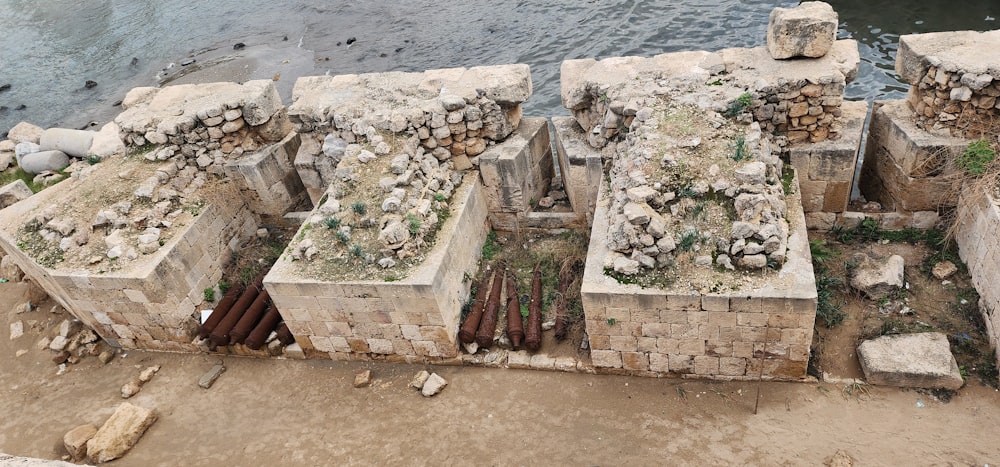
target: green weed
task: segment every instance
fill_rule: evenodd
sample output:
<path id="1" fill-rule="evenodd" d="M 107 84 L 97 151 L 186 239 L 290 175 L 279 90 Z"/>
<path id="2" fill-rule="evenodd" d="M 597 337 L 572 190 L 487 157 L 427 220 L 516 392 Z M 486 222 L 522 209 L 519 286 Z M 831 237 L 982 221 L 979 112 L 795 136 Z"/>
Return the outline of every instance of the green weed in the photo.
<path id="1" fill-rule="evenodd" d="M 955 159 L 956 166 L 973 175 L 981 175 L 985 173 L 987 166 L 996 158 L 996 153 L 987 140 L 978 140 L 969 144 L 963 152 L 962 155 Z"/>

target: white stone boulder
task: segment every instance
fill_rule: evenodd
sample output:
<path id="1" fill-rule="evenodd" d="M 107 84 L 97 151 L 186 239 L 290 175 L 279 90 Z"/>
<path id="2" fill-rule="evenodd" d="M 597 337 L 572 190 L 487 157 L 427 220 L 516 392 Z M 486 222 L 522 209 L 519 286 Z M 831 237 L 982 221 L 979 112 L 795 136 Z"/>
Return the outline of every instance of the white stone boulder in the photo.
<path id="1" fill-rule="evenodd" d="M 859 253 L 852 256 L 852 261 L 856 266 L 851 273 L 850 280 L 851 287 L 861 292 L 872 299 L 878 299 L 904 286 L 904 271 L 905 261 L 901 256 L 893 255 L 885 260 L 876 259 L 863 253 Z"/>
<path id="2" fill-rule="evenodd" d="M 950 346 L 945 334 L 936 332 L 885 336 L 862 342 L 858 347 L 859 359 L 867 381 L 874 385 L 923 388 L 938 388 L 957 390 L 964 384 L 958 365 L 950 350 Z"/>
<path id="3" fill-rule="evenodd" d="M 41 127 L 25 122 L 20 122 L 12 128 L 8 133 L 7 138 L 16 143 L 29 142 L 37 144 L 39 142 L 41 134 L 43 130 Z"/>
<path id="4" fill-rule="evenodd" d="M 124 152 L 125 147 L 119 135 L 120 130 L 117 124 L 113 122 L 109 122 L 102 127 L 101 130 L 94 134 L 92 143 L 87 153 L 94 156 L 104 159 L 118 153 Z"/>
<path id="5" fill-rule="evenodd" d="M 70 164 L 70 160 L 67 154 L 58 150 L 47 150 L 24 155 L 21 159 L 19 163 L 20 168 L 25 172 L 31 174 L 37 174 L 48 171 L 59 171 L 66 167 Z"/>
<path id="6" fill-rule="evenodd" d="M 59 128 L 50 128 L 42 132 L 39 144 L 42 151 L 60 151 L 72 157 L 82 158 L 86 156 L 93 142 L 95 133 L 91 131 Z"/>
<path id="7" fill-rule="evenodd" d="M 121 457 L 134 446 L 149 427 L 156 421 L 157 417 L 152 410 L 137 406 L 126 402 L 121 404 L 91 439 L 87 443 L 87 453 L 92 462 L 104 463 Z"/>
<path id="8" fill-rule="evenodd" d="M 829 3 L 815 1 L 804 2 L 793 8 L 776 8 L 770 13 L 766 39 L 768 51 L 772 58 L 780 60 L 797 57 L 817 58 L 826 55 L 830 50 L 834 42 L 838 25 L 838 16 Z"/>

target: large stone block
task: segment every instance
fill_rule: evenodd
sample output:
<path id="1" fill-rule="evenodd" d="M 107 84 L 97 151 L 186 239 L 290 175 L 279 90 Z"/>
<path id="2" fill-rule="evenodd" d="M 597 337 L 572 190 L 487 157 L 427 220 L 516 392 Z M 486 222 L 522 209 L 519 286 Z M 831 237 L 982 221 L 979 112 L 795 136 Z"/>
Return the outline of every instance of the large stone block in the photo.
<path id="1" fill-rule="evenodd" d="M 1000 203 L 991 195 L 983 192 L 977 193 L 971 188 L 964 190 L 958 204 L 955 239 L 959 247 L 960 256 L 967 266 L 973 283 L 980 296 L 979 306 L 986 325 L 988 337 L 993 347 L 1000 348 L 1000 290 L 996 286 L 996 279 L 1000 274 Z M 1000 363 L 1000 353 L 997 361 Z"/>
<path id="2" fill-rule="evenodd" d="M 844 102 L 842 106 L 842 127 L 839 138 L 815 143 L 804 142 L 791 145 L 788 149 L 791 165 L 796 168 L 803 193 L 803 209 L 807 212 L 844 212 L 850 200 L 850 193 L 856 171 L 858 156 L 868 111 L 867 101 Z"/>
<path id="3" fill-rule="evenodd" d="M 281 141 L 266 147 L 250 155 L 246 155 L 226 165 L 226 171 L 230 179 L 237 180 L 252 210 L 257 213 L 266 215 L 279 216 L 301 203 L 306 195 L 299 173 L 295 170 L 294 159 L 299 150 L 300 136 L 293 131 Z"/>
<path id="4" fill-rule="evenodd" d="M 766 38 L 768 51 L 773 59 L 785 59 L 797 57 L 806 57 L 815 58 L 824 56 L 832 47 L 838 26 L 838 15 L 828 3 L 816 1 L 804 2 L 793 8 L 775 8 L 770 14 Z"/>
<path id="5" fill-rule="evenodd" d="M 42 151 L 60 151 L 70 156 L 78 158 L 82 158 L 87 156 L 93 142 L 95 133 L 91 131 L 57 128 L 51 128 L 41 132 L 39 145 Z"/>
<path id="6" fill-rule="evenodd" d="M 28 198 L 34 194 L 32 191 L 23 180 L 17 180 L 0 188 L 0 210 L 20 201 Z"/>
<path id="7" fill-rule="evenodd" d="M 996 80 L 1000 80 L 1000 54 L 983 52 L 1000 50 L 1000 29 L 985 32 L 969 31 L 954 31 L 904 35 L 900 36 L 895 66 L 896 71 L 905 82 L 916 85 L 923 79 L 928 68 L 933 66 L 948 72 L 961 72 L 965 74 L 989 74 Z"/>
<path id="8" fill-rule="evenodd" d="M 601 152 L 591 147 L 587 141 L 585 133 L 573 117 L 553 117 L 552 122 L 555 132 L 555 145 L 557 152 L 562 181 L 574 212 L 584 216 L 588 222 L 592 220 L 596 204 L 601 179 L 603 175 L 603 161 Z"/>
<path id="9" fill-rule="evenodd" d="M 32 174 L 37 174 L 48 171 L 58 171 L 63 169 L 70 164 L 70 159 L 64 152 L 57 150 L 48 150 L 25 154 L 21 159 L 18 166 L 27 173 Z"/>
<path id="10" fill-rule="evenodd" d="M 917 127 L 913 122 L 913 113 L 904 100 L 876 102 L 872 115 L 859 186 L 866 199 L 879 202 L 886 208 L 907 211 L 931 211 L 943 207 L 955 206 L 958 190 L 950 176 L 954 171 L 949 162 L 962 153 L 969 143 L 967 139 L 933 134 Z"/>
<path id="11" fill-rule="evenodd" d="M 955 359 L 951 352 L 948 340 L 944 334 L 936 332 L 885 336 L 862 342 L 858 347 L 858 355 L 867 380 L 870 384 L 920 388 L 940 388 L 954 390 L 959 389 L 964 383 Z"/>
<path id="12" fill-rule="evenodd" d="M 27 122 L 20 122 L 8 131 L 7 138 L 17 144 L 27 142 L 38 144 L 42 133 L 44 130 L 40 127 Z"/>
<path id="13" fill-rule="evenodd" d="M 87 443 L 87 453 L 92 462 L 103 463 L 119 458 L 129 451 L 139 440 L 145 432 L 158 418 L 152 410 L 123 402 Z"/>

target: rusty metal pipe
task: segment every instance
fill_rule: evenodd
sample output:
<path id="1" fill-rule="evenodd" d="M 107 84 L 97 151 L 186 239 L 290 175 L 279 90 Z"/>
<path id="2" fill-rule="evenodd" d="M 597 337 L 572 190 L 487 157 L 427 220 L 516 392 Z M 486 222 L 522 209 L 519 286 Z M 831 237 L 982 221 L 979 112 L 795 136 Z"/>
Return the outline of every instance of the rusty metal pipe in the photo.
<path id="1" fill-rule="evenodd" d="M 474 341 L 482 316 L 488 291 L 489 291 L 490 278 L 488 275 L 480 284 L 473 301 L 471 310 L 464 321 L 459 333 L 459 339 L 464 345 Z"/>
<path id="2" fill-rule="evenodd" d="M 516 280 L 513 272 L 509 272 L 507 278 L 507 336 L 514 350 L 517 350 L 521 345 L 524 338 L 524 333 L 523 318 L 520 311 L 519 295 L 516 290 Z"/>
<path id="3" fill-rule="evenodd" d="M 255 324 L 258 322 L 266 309 L 269 299 L 269 292 L 264 288 L 258 295 L 251 306 L 250 306 L 230 332 L 230 345 L 243 343 Z"/>
<path id="4" fill-rule="evenodd" d="M 493 342 L 497 324 L 500 298 L 503 287 L 504 277 L 503 273 L 497 272 L 494 276 L 490 295 L 485 307 L 480 325 L 476 335 L 476 341 L 481 348 L 489 348 Z"/>
<path id="5" fill-rule="evenodd" d="M 256 298 L 262 288 L 263 273 L 246 289 L 224 318 L 209 336 L 212 346 L 226 346 L 229 342 L 229 335 L 232 329 L 241 318 L 248 308 Z"/>
<path id="6" fill-rule="evenodd" d="M 525 339 L 525 344 L 531 351 L 536 351 L 540 348 L 542 339 L 541 332 L 542 285 L 540 265 L 536 264 L 533 275 L 531 298 L 527 320 L 527 325 Z"/>
<path id="7" fill-rule="evenodd" d="M 284 345 L 287 346 L 295 343 L 295 338 L 285 323 L 281 322 L 276 329 L 277 337 L 280 342 Z"/>
<path id="8" fill-rule="evenodd" d="M 216 306 L 205 323 L 200 326 L 198 332 L 199 338 L 208 338 L 211 333 L 223 319 L 237 299 L 240 294 L 240 289 L 235 287 L 231 287 Z"/>
<path id="9" fill-rule="evenodd" d="M 274 331 L 282 317 L 276 307 L 272 305 L 264 315 L 260 321 L 253 329 L 245 341 L 246 345 L 253 350 L 258 350 L 262 347 L 272 331 Z"/>

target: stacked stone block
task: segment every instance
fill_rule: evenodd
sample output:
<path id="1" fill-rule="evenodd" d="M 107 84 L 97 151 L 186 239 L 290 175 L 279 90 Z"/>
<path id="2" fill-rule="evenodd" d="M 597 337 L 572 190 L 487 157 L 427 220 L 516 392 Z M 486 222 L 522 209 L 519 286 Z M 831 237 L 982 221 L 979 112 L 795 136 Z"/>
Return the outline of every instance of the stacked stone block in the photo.
<path id="1" fill-rule="evenodd" d="M 525 227 L 533 226 L 528 216 L 537 201 L 546 196 L 550 181 L 554 173 L 554 163 L 551 148 L 551 143 L 547 118 L 525 118 L 517 130 L 505 141 L 493 147 L 481 155 L 477 161 L 486 196 L 490 223 L 494 229 L 513 232 Z"/>
<path id="2" fill-rule="evenodd" d="M 955 238 L 959 246 L 959 252 L 962 259 L 967 265 L 972 281 L 980 295 L 980 308 L 986 325 L 988 337 L 1000 364 L 1000 290 L 996 286 L 997 277 L 1000 277 L 1000 205 L 996 193 L 978 192 L 970 188 L 964 191 L 958 203 L 957 225 Z"/>
<path id="3" fill-rule="evenodd" d="M 789 239 L 789 256 L 778 275 L 768 286 L 716 295 L 703 295 L 683 290 L 663 290 L 619 283 L 604 273 L 603 261 L 608 252 L 604 235 L 608 225 L 608 205 L 603 191 L 595 215 L 584 280 L 581 291 L 594 369 L 600 373 L 629 374 L 652 376 L 674 376 L 693 375 L 706 378 L 748 380 L 760 377 L 762 365 L 764 379 L 795 380 L 805 378 L 816 310 L 816 292 L 801 206 L 791 202 L 793 232 Z"/>
<path id="4" fill-rule="evenodd" d="M 224 204 L 210 204 L 172 237 L 154 254 L 143 257 L 127 270 L 103 273 L 45 268 L 34 261 L 16 246 L 15 232 L 0 230 L 0 245 L 30 277 L 74 316 L 92 328 L 109 343 L 125 348 L 180 351 L 196 351 L 197 347 L 190 342 L 198 325 L 199 308 L 203 303 L 203 289 L 216 285 L 221 279 L 224 265 L 239 248 L 239 239 L 253 234 L 258 224 L 254 215 L 242 201 Z M 4 225 L 20 225 L 10 220 L 52 200 L 60 192 L 47 190 L 19 205 L 18 209 L 4 211 Z"/>
<path id="5" fill-rule="evenodd" d="M 459 363 L 457 333 L 462 306 L 469 299 L 469 285 L 465 279 L 474 275 L 481 249 L 487 234 L 487 201 L 477 174 L 467 174 L 453 201 L 454 215 L 441 227 L 436 244 L 422 264 L 407 277 L 397 282 L 330 282 L 302 276 L 288 253 L 282 256 L 265 278 L 264 283 L 274 303 L 299 344 L 312 355 L 328 356 L 335 360 L 382 358 L 392 361 Z"/>
<path id="6" fill-rule="evenodd" d="M 816 143 L 802 143 L 789 145 L 787 149 L 790 163 L 797 171 L 799 178 L 799 185 L 802 195 L 802 207 L 808 218 L 811 213 L 824 213 L 828 216 L 846 211 L 850 199 L 868 107 L 867 102 L 845 102 L 843 106 L 843 137 Z"/>
<path id="7" fill-rule="evenodd" d="M 877 101 L 873 109 L 859 186 L 866 200 L 879 202 L 884 208 L 903 213 L 937 211 L 943 207 L 952 207 L 956 206 L 958 190 L 952 176 L 957 171 L 950 161 L 961 154 L 970 142 L 966 139 L 931 133 L 919 127 L 915 122 L 915 114 L 905 101 Z"/>
<path id="8" fill-rule="evenodd" d="M 996 131 L 994 122 L 1000 113 L 1000 55 L 996 52 L 1000 46 L 1000 31 L 975 32 L 971 31 L 957 31 L 907 35 L 900 36 L 896 65 L 896 70 L 904 81 L 911 85 L 907 101 L 915 113 L 914 117 L 920 127 L 927 130 L 972 138 L 983 137 Z"/>
<path id="9" fill-rule="evenodd" d="M 292 131 L 282 141 L 268 146 L 258 151 L 226 164 L 225 171 L 228 178 L 237 181 L 241 189 L 242 198 L 247 200 L 253 212 L 264 215 L 281 216 L 305 200 L 306 193 L 293 164 L 294 157 L 300 145 L 300 136 Z"/>
<path id="10" fill-rule="evenodd" d="M 553 117 L 552 121 L 556 136 L 555 143 L 562 181 L 573 209 L 578 217 L 586 219 L 588 225 L 592 221 L 602 178 L 604 160 L 601 152 L 591 147 L 587 142 L 586 135 L 573 117 Z"/>
<path id="11" fill-rule="evenodd" d="M 128 93 L 121 106 L 126 110 L 114 119 L 120 130 L 120 136 L 126 147 L 134 150 L 152 145 L 152 149 L 145 153 L 146 159 L 162 161 L 182 159 L 204 171 L 221 174 L 226 162 L 281 140 L 292 130 L 286 112 L 272 80 L 258 80 L 244 83 L 216 83 L 172 86 L 163 88 L 135 88 Z"/>
<path id="12" fill-rule="evenodd" d="M 302 77 L 296 83 L 289 115 L 305 141 L 294 162 L 314 204 L 333 180 L 333 172 L 339 160 L 332 152 L 320 152 L 326 138 L 340 139 L 349 144 L 369 141 L 380 132 L 418 138 L 422 148 L 442 162 L 451 161 L 459 168 L 467 168 L 471 160 L 485 152 L 488 146 L 506 139 L 521 123 L 521 105 L 531 94 L 530 72 L 526 64 L 433 70 L 417 73 L 396 72 L 353 75 Z"/>

